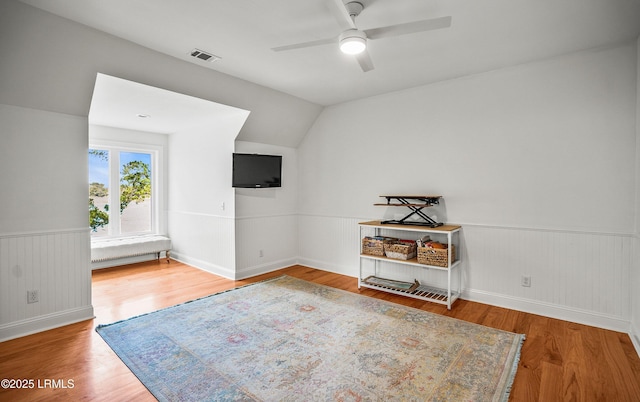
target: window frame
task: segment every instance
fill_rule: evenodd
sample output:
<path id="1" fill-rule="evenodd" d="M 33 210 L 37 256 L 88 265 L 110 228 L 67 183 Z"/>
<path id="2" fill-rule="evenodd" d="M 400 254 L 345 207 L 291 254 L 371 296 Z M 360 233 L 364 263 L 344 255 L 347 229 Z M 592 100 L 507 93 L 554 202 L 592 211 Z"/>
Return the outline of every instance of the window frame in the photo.
<path id="1" fill-rule="evenodd" d="M 109 176 L 110 184 L 108 200 L 110 206 L 115 206 L 115 208 L 110 208 L 109 217 L 108 233 L 95 239 L 113 239 L 146 236 L 156 234 L 160 234 L 161 221 L 162 199 L 164 192 L 162 186 L 163 181 L 161 176 L 163 171 L 162 162 L 164 147 L 159 145 L 134 143 L 101 139 L 89 141 L 87 154 L 89 149 L 109 150 Z M 119 212 L 120 194 L 120 152 L 129 152 L 146 153 L 151 155 L 151 229 L 146 231 L 121 234 L 121 229 Z M 118 219 L 113 219 L 112 211 L 116 213 Z M 115 187 L 118 191 L 112 191 L 111 187 Z M 87 179 L 87 185 L 91 184 Z M 92 234 L 90 238 L 94 239 Z"/>

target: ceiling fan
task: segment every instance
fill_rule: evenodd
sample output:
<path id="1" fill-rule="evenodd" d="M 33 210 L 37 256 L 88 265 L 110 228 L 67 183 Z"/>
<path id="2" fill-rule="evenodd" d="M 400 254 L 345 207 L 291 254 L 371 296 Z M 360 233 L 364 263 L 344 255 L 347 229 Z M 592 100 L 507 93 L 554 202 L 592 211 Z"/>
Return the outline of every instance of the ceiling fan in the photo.
<path id="1" fill-rule="evenodd" d="M 364 30 L 359 30 L 355 23 L 355 18 L 364 10 L 364 5 L 359 1 L 350 1 L 345 4 L 342 0 L 325 0 L 343 31 L 339 36 L 330 38 L 272 48 L 272 50 L 278 52 L 329 44 L 338 43 L 340 48 L 343 53 L 354 55 L 364 73 L 374 68 L 372 60 L 367 50 L 367 40 L 373 40 L 450 27 L 451 21 L 451 16 L 423 20 Z"/>

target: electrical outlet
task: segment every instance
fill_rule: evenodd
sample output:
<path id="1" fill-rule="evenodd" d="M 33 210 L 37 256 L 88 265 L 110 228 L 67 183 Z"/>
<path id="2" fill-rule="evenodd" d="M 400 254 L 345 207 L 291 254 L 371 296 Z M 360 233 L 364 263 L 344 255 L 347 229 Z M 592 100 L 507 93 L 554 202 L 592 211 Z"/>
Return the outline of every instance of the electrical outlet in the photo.
<path id="1" fill-rule="evenodd" d="M 522 275 L 521 280 L 521 286 L 526 287 L 530 287 L 531 285 L 531 276 L 526 275 Z"/>
<path id="2" fill-rule="evenodd" d="M 264 253 L 262 249 L 260 249 L 259 252 L 259 257 L 263 257 L 264 255 Z"/>
<path id="3" fill-rule="evenodd" d="M 39 301 L 39 297 L 38 290 L 28 290 L 27 293 L 27 304 L 36 303 Z"/>

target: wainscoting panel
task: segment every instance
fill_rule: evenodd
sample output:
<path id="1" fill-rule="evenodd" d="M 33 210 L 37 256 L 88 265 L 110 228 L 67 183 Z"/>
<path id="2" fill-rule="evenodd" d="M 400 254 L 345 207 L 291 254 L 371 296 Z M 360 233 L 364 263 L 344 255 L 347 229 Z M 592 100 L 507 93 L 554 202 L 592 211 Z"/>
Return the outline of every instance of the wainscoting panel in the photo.
<path id="1" fill-rule="evenodd" d="M 169 211 L 169 236 L 172 241 L 172 257 L 193 266 L 230 279 L 235 279 L 234 232 L 234 218 L 208 214 L 174 211 Z"/>
<path id="2" fill-rule="evenodd" d="M 463 298 L 625 332 L 629 332 L 630 316 L 630 277 L 633 258 L 633 235 L 497 227 L 463 224 L 458 249 L 463 260 L 461 265 Z M 369 219 L 300 215 L 299 220 L 299 256 L 302 264 L 356 277 L 358 273 L 360 244 L 358 222 Z M 442 286 L 447 276 L 435 271 L 389 264 L 382 270 L 381 275 L 398 274 L 398 279 L 428 281 Z M 531 276 L 531 287 L 521 287 L 522 275 Z"/>
<path id="3" fill-rule="evenodd" d="M 299 249 L 300 263 L 312 267 L 351 276 L 358 277 L 358 260 L 360 248 L 359 228 L 358 223 L 369 219 L 318 216 L 310 215 L 299 215 Z"/>
<path id="4" fill-rule="evenodd" d="M 91 284 L 89 233 L 88 228 L 40 233 L 8 234 L 0 235 L 0 341 L 93 317 L 93 310 L 91 304 Z M 27 291 L 38 291 L 38 302 L 27 304 Z"/>
<path id="5" fill-rule="evenodd" d="M 511 229 L 474 226 L 465 226 L 464 231 L 466 250 L 468 282 L 465 287 L 471 291 L 487 292 L 520 299 L 530 299 L 541 303 L 560 306 L 564 308 L 628 321 L 630 317 L 629 304 L 630 292 L 629 283 L 633 252 L 633 236 L 627 235 L 587 233 L 543 230 Z M 531 287 L 522 287 L 520 283 L 522 275 L 531 276 Z"/>
<path id="6" fill-rule="evenodd" d="M 296 214 L 249 217 L 236 218 L 236 279 L 240 279 L 261 274 L 292 265 L 297 262 L 298 238 L 298 219 Z"/>
<path id="7" fill-rule="evenodd" d="M 631 268 L 631 276 L 629 288 L 630 288 L 631 321 L 629 333 L 632 341 L 637 352 L 640 356 L 640 292 L 637 291 L 640 290 L 640 236 L 637 232 L 633 238 L 633 264 Z"/>

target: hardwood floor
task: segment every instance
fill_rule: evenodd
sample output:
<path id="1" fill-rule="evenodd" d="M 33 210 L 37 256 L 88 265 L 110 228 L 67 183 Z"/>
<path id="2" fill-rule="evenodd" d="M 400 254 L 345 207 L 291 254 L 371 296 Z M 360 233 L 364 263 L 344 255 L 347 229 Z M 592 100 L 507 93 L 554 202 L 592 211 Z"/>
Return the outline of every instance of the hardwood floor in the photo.
<path id="1" fill-rule="evenodd" d="M 154 261 L 93 272 L 93 301 L 96 319 L 0 343 L 0 378 L 34 380 L 34 389 L 0 389 L 0 400 L 41 400 L 142 401 L 155 399 L 94 331 L 95 326 L 127 318 L 249 283 L 284 274 L 357 293 L 357 279 L 301 266 L 294 266 L 242 281 L 227 280 L 174 261 L 169 264 Z M 640 360 L 627 334 L 615 332 L 458 299 L 451 311 L 440 305 L 363 288 L 360 294 L 379 298 L 467 321 L 527 335 L 511 395 L 510 401 L 640 401 Z"/>

